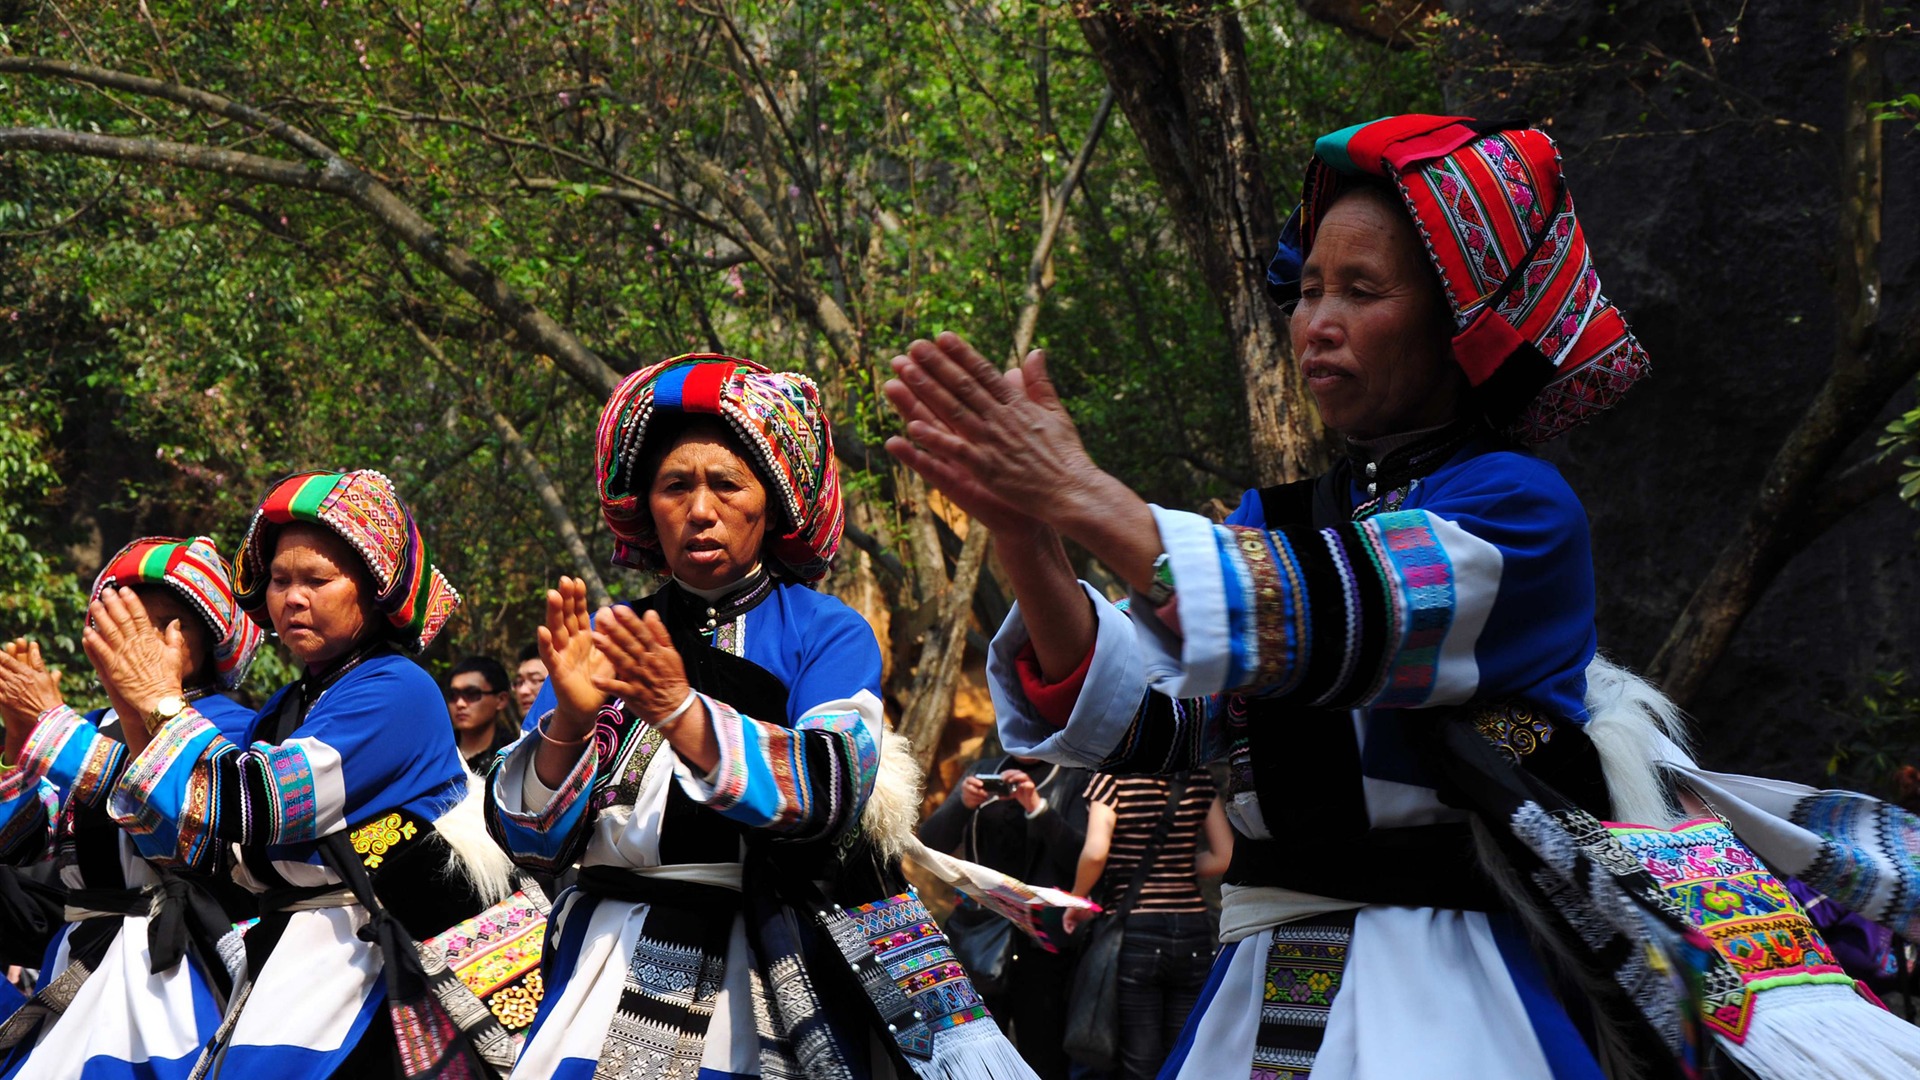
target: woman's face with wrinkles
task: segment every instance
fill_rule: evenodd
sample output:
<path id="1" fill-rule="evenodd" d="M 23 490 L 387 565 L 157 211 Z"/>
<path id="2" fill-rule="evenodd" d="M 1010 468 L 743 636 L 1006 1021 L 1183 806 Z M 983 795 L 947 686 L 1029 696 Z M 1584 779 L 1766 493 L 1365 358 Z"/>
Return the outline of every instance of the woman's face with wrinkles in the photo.
<path id="1" fill-rule="evenodd" d="M 378 615 L 374 607 L 375 591 L 356 552 L 332 531 L 305 524 L 291 524 L 281 530 L 269 568 L 266 602 L 270 621 L 279 637 L 296 658 L 309 668 L 337 659 L 358 644 L 377 625 Z"/>
<path id="2" fill-rule="evenodd" d="M 1450 328 L 1444 303 L 1410 219 L 1383 191 L 1361 187 L 1341 196 L 1326 213 L 1302 268 L 1301 298 L 1290 319 L 1291 343 L 1325 424 L 1347 437 L 1365 439 L 1441 426 L 1456 416 L 1461 404 L 1466 378 L 1450 357 Z"/>
<path id="3" fill-rule="evenodd" d="M 720 432 L 696 427 L 681 435 L 662 457 L 649 489 L 649 506 L 667 567 L 682 583 L 701 589 L 719 589 L 742 579 L 758 565 L 767 525 L 767 491 L 755 472 Z"/>

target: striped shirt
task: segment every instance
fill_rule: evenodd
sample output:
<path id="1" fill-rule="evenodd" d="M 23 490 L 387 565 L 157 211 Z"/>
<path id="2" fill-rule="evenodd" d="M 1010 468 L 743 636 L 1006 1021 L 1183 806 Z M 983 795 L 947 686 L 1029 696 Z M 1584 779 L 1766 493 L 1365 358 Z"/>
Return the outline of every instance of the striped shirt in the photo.
<path id="1" fill-rule="evenodd" d="M 1132 910 L 1174 913 L 1203 913 L 1209 909 L 1196 879 L 1195 860 L 1207 813 L 1215 795 L 1215 786 L 1207 770 L 1190 772 L 1176 815 L 1144 882 L 1141 897 Z M 1169 778 L 1154 776 L 1117 776 L 1096 772 L 1088 783 L 1086 799 L 1113 808 L 1117 818 L 1102 881 L 1106 888 L 1109 906 L 1116 907 L 1151 842 L 1172 792 Z"/>

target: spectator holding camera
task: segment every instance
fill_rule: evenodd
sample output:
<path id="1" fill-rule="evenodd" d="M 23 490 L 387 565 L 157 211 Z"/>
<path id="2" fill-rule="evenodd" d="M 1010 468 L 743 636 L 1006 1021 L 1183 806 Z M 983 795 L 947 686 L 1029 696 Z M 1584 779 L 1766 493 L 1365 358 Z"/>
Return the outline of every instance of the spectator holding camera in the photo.
<path id="1" fill-rule="evenodd" d="M 976 761 L 940 807 L 922 823 L 918 833 L 925 844 L 1038 885 L 1070 889 L 1087 829 L 1086 791 L 1091 771 L 999 754 Z M 1041 1080 L 1066 1080 L 1069 1062 L 1061 1046 L 1068 1000 L 1062 989 L 1071 983 L 1075 960 L 1069 954 L 1049 952 L 1017 931 L 1006 920 L 963 898 L 946 924 L 948 936 L 991 1011 Z"/>

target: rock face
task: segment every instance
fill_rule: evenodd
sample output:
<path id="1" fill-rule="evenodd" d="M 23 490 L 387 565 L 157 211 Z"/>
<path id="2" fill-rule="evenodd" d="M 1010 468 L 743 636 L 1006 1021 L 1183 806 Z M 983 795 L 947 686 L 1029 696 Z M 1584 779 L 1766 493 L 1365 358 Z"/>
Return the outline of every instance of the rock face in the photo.
<path id="1" fill-rule="evenodd" d="M 1605 292 L 1622 308 L 1653 359 L 1655 373 L 1614 412 L 1546 450 L 1586 501 L 1593 529 L 1602 649 L 1643 670 L 1722 545 L 1738 531 L 1772 457 L 1832 368 L 1838 335 L 1832 274 L 1838 239 L 1844 53 L 1837 30 L 1852 7 L 1784 0 L 1622 0 L 1616 3 L 1480 0 L 1448 4 L 1458 21 L 1446 91 L 1449 109 L 1471 116 L 1525 119 L 1545 126 L 1559 144 Z M 1876 670 L 1920 667 L 1920 517 L 1900 503 L 1888 489 L 1812 542 L 1769 587 L 1692 703 L 1705 764 L 1820 783 L 1835 740 L 1848 730 Z M 1886 126 L 1882 328 L 1896 326 L 1915 311 L 1920 137 L 1897 123 Z M 1886 49 L 1889 97 L 1920 85 L 1920 45 L 1895 43 Z M 1843 466 L 1869 456 L 1890 406 L 1841 457 Z M 1910 387 L 1894 403 L 1909 407 Z"/>

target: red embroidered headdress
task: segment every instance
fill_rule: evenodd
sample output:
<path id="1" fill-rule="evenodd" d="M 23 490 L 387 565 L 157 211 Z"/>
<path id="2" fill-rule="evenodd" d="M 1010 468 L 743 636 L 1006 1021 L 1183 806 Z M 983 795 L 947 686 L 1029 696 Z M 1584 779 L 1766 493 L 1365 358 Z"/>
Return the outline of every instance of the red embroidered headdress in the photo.
<path id="1" fill-rule="evenodd" d="M 318 525 L 340 535 L 360 556 L 375 583 L 375 607 L 390 623 L 390 637 L 414 653 L 425 649 L 455 611 L 462 599 L 435 565 L 411 513 L 386 476 L 370 469 L 348 472 L 312 472 L 296 474 L 276 483 L 255 511 L 235 562 L 235 583 L 238 602 L 261 627 L 270 627 L 264 600 L 275 543 L 282 527 L 297 521 Z"/>
<path id="2" fill-rule="evenodd" d="M 1398 190 L 1425 244 L 1456 321 L 1452 351 L 1489 418 L 1521 443 L 1544 443 L 1609 407 L 1650 368 L 1648 357 L 1602 290 L 1551 139 L 1539 130 L 1504 130 L 1463 117 L 1404 115 L 1357 125 L 1319 138 L 1307 170 L 1301 204 L 1286 229 L 1268 276 L 1270 293 L 1283 302 L 1299 297 L 1299 269 L 1325 213 L 1350 177 L 1384 178 Z"/>
<path id="3" fill-rule="evenodd" d="M 766 539 L 766 555 L 799 581 L 812 582 L 824 576 L 843 536 L 844 512 L 829 423 L 816 385 L 803 375 L 774 372 L 749 360 L 714 354 L 686 354 L 637 371 L 623 379 L 605 406 L 596 437 L 596 472 L 603 515 L 617 541 L 612 561 L 622 566 L 659 571 L 665 567 L 647 500 L 650 477 L 636 475 L 651 422 L 658 413 L 706 414 L 720 418 L 748 450 L 750 463 L 768 489 L 769 501 L 783 512 L 784 531 Z"/>
<path id="4" fill-rule="evenodd" d="M 146 584 L 165 587 L 182 598 L 205 622 L 213 638 L 216 676 L 220 688 L 230 690 L 241 684 L 265 635 L 238 607 L 228 565 L 210 538 L 145 537 L 132 541 L 109 559 L 93 585 L 89 601 L 97 601 L 106 589 Z"/>

